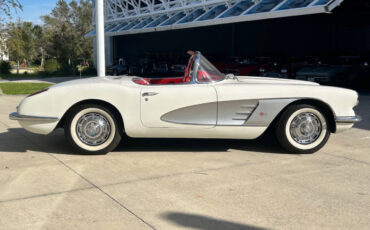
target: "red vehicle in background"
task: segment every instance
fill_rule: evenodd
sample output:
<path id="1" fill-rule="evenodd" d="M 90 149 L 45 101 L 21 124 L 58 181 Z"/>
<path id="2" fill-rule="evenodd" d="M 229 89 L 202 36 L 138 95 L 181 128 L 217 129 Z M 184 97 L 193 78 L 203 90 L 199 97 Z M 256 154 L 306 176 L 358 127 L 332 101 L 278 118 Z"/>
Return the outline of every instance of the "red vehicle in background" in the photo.
<path id="1" fill-rule="evenodd" d="M 260 67 L 256 62 L 250 59 L 248 59 L 242 60 L 236 57 L 229 57 L 223 58 L 225 57 L 221 58 L 213 58 L 212 60 L 214 64 L 215 67 L 225 74 L 233 74 L 239 76 L 258 76 Z"/>

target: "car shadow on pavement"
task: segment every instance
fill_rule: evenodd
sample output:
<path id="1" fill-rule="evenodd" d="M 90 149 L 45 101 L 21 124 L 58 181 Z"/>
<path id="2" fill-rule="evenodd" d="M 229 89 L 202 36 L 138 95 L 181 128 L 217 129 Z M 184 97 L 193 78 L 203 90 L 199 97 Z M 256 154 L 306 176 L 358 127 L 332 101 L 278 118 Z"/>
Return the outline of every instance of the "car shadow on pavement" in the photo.
<path id="1" fill-rule="evenodd" d="M 284 154 L 288 153 L 280 147 L 275 138 L 271 133 L 268 132 L 256 140 L 236 140 L 214 139 L 140 139 L 124 137 L 121 144 L 113 152 L 200 152 L 227 152 L 231 149 L 245 151 L 266 153 L 279 154 Z M 69 144 L 64 136 L 63 130 L 59 129 L 48 135 L 39 135 L 30 133 L 21 128 L 11 128 L 6 132 L 0 133 L 0 152 L 14 152 L 23 153 L 28 151 L 32 151 L 59 154 L 64 154 L 79 155 Z"/>
<path id="2" fill-rule="evenodd" d="M 7 152 L 24 153 L 28 151 L 32 151 L 49 153 L 66 154 L 75 154 L 75 153 L 71 146 L 67 142 L 63 134 L 63 130 L 58 130 L 47 136 L 30 133 L 25 130 L 21 128 L 9 128 L 7 132 L 0 133 L 0 153 Z"/>
<path id="3" fill-rule="evenodd" d="M 126 152 L 146 152 L 150 151 L 159 152 L 227 152 L 231 149 L 245 151 L 280 154 L 286 154 L 287 152 L 282 149 L 273 135 L 269 131 L 259 138 L 254 140 L 245 140 L 223 139 L 151 139 L 140 139 L 125 137 L 122 142 L 115 151 Z"/>
<path id="4" fill-rule="evenodd" d="M 267 230 L 267 228 L 263 228 L 249 225 L 222 220 L 200 215 L 180 213 L 178 212 L 167 212 L 169 213 L 162 214 L 161 217 L 170 221 L 180 226 L 193 229 L 210 230 L 232 230 L 236 229 L 243 230 Z"/>

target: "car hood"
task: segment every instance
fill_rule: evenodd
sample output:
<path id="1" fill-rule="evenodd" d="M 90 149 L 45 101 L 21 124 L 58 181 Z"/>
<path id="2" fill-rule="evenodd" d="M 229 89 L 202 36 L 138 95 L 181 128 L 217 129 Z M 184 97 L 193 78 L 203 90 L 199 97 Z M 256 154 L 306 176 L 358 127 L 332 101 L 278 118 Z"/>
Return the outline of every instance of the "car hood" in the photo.
<path id="1" fill-rule="evenodd" d="M 238 83 L 257 84 L 272 84 L 291 85 L 311 85 L 315 86 L 319 85 L 318 83 L 306 81 L 297 80 L 287 79 L 274 78 L 260 77 L 240 76 L 238 76 L 236 77 L 225 81 L 232 83 Z"/>

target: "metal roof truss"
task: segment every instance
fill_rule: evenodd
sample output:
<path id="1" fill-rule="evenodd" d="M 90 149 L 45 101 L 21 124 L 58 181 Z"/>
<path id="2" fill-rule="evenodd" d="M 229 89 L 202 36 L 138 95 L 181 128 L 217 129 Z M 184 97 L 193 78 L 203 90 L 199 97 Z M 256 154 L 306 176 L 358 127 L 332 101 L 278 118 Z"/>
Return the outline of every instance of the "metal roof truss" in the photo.
<path id="1" fill-rule="evenodd" d="M 105 34 L 111 36 L 151 32 L 206 26 L 230 23 L 294 16 L 322 13 L 328 13 L 341 3 L 344 0 L 105 0 Z M 95 30 L 86 35 L 89 36 L 95 36 Z"/>

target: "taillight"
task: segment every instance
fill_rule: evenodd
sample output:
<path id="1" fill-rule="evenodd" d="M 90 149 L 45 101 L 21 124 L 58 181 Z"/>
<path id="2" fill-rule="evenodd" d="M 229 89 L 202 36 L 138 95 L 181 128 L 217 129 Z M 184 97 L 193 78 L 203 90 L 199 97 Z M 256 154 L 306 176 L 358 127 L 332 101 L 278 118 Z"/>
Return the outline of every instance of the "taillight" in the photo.
<path id="1" fill-rule="evenodd" d="M 45 92 L 49 90 L 49 88 L 45 88 L 45 89 L 35 92 L 27 96 L 29 97 L 39 94 Z"/>

